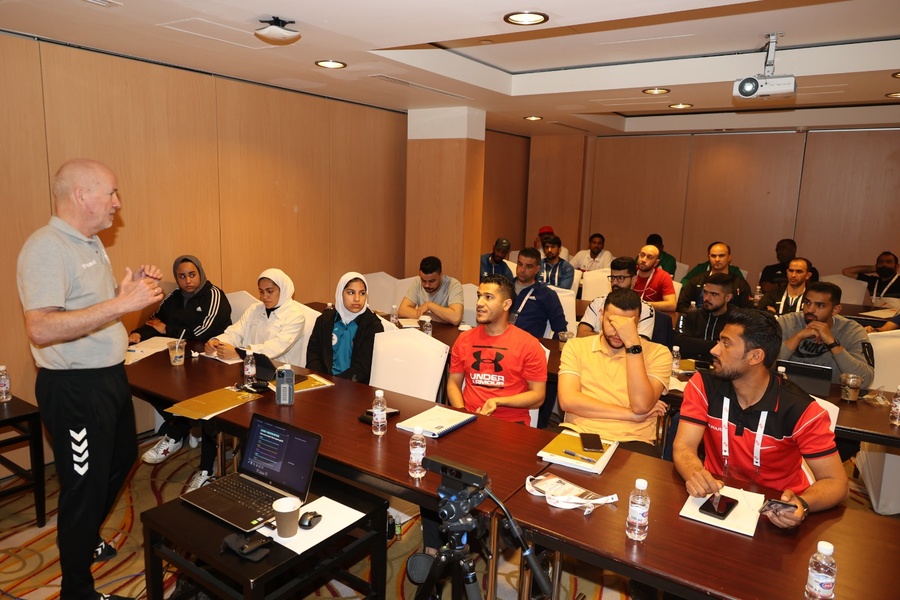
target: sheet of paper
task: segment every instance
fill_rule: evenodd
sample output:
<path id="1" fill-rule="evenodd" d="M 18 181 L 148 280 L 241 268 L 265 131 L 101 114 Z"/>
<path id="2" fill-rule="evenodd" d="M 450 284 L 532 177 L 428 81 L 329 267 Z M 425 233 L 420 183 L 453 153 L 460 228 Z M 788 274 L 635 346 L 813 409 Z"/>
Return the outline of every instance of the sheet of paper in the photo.
<path id="1" fill-rule="evenodd" d="M 167 351 L 167 346 L 168 342 L 177 340 L 176 338 L 157 336 L 148 339 L 128 347 L 125 359 L 125 364 L 128 365 L 135 363 L 146 357 L 161 351 Z"/>
<path id="2" fill-rule="evenodd" d="M 722 520 L 700 513 L 699 508 L 705 502 L 707 498 L 695 498 L 689 496 L 679 514 L 684 517 L 744 535 L 753 537 L 760 517 L 759 510 L 765 500 L 765 495 L 726 486 L 720 491 L 723 495 L 737 499 L 738 504 L 727 518 Z"/>
<path id="3" fill-rule="evenodd" d="M 881 309 L 864 312 L 859 313 L 859 316 L 864 317 L 869 317 L 885 319 L 889 319 L 898 313 L 897 309 L 893 308 L 884 308 Z"/>
<path id="4" fill-rule="evenodd" d="M 236 364 L 241 363 L 243 359 L 236 357 L 232 359 L 224 359 L 217 356 L 204 353 L 200 353 L 200 356 L 208 358 L 222 362 L 226 364 Z"/>
<path id="5" fill-rule="evenodd" d="M 401 328 L 419 328 L 419 323 L 418 319 L 402 318 L 399 321 Z"/>
<path id="6" fill-rule="evenodd" d="M 669 391 L 677 390 L 682 391 L 686 388 L 687 382 L 681 381 L 674 376 L 670 376 L 670 379 L 668 387 Z"/>
<path id="7" fill-rule="evenodd" d="M 308 511 L 314 511 L 322 515 L 322 519 L 316 526 L 309 530 L 299 529 L 295 536 L 288 538 L 280 538 L 277 534 L 274 523 L 262 527 L 259 531 L 265 535 L 271 536 L 273 540 L 299 554 L 326 540 L 338 532 L 364 516 L 362 512 L 355 510 L 327 497 L 323 496 L 311 502 L 302 506 L 300 510 L 301 515 Z"/>

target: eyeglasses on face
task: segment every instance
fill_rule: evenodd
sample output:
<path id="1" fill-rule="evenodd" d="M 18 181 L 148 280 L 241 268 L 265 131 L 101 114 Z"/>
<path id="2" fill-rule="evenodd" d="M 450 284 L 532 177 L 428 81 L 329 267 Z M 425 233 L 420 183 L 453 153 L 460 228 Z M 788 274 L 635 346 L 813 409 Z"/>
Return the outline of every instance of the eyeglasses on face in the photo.
<path id="1" fill-rule="evenodd" d="M 616 282 L 620 283 L 624 282 L 629 279 L 631 279 L 630 275 L 626 276 L 620 275 L 609 275 L 607 279 L 611 282 Z"/>

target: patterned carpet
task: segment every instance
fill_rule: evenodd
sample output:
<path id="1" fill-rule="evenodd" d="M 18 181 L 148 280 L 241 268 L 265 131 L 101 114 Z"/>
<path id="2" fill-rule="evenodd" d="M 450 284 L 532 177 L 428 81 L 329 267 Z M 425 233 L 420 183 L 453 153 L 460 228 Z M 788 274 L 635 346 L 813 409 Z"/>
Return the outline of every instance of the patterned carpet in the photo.
<path id="1" fill-rule="evenodd" d="M 114 559 L 95 565 L 94 573 L 97 589 L 105 593 L 141 598 L 146 597 L 143 570 L 142 534 L 139 515 L 141 511 L 178 497 L 199 462 L 199 449 L 182 451 L 161 465 L 149 465 L 139 462 L 134 466 L 131 476 L 103 530 L 103 535 L 119 552 Z M 36 528 L 32 494 L 28 493 L 0 499 L 0 598 L 19 598 L 31 600 L 57 599 L 59 594 L 58 552 L 56 546 L 56 510 L 59 485 L 52 464 L 47 470 L 47 526 Z M 388 551 L 388 598 L 412 599 L 417 589 L 405 576 L 404 570 L 407 558 L 422 547 L 417 507 L 392 498 L 391 511 L 402 523 L 402 538 L 390 541 Z M 564 565 L 562 598 L 571 599 L 584 595 L 587 600 L 620 600 L 628 598 L 626 578 L 568 560 Z M 513 600 L 517 594 L 518 557 L 516 552 L 507 552 L 500 559 L 497 599 Z M 308 593 L 307 598 L 358 598 L 356 594 L 336 581 Z M 866 509 L 870 504 L 858 480 L 852 480 L 848 506 Z M 175 572 L 166 576 L 166 595 L 174 590 L 177 579 Z M 354 566 L 354 573 L 367 577 L 368 560 Z M 480 560 L 477 566 L 478 581 L 484 585 L 484 564 Z M 15 482 L 11 479 L 0 482 L 0 489 Z M 848 471 L 852 472 L 852 463 L 847 462 Z M 444 597 L 450 597 L 449 589 L 445 589 Z"/>

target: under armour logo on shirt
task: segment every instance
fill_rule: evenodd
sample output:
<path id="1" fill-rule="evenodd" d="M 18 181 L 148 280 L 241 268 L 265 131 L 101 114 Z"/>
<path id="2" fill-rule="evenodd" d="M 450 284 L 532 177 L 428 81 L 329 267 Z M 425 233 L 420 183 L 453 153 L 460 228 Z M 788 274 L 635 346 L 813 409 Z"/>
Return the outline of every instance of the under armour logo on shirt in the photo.
<path id="1" fill-rule="evenodd" d="M 88 462 L 89 453 L 88 448 L 88 441 L 86 437 L 87 431 L 85 427 L 79 431 L 69 430 L 71 441 L 73 468 L 79 475 L 83 475 L 87 473 L 89 465 Z"/>
<path id="2" fill-rule="evenodd" d="M 497 373 L 504 371 L 501 364 L 504 357 L 502 353 L 496 352 L 493 358 L 482 358 L 482 351 L 478 350 L 473 353 L 475 360 L 472 364 L 472 368 L 476 371 L 481 371 L 481 365 L 486 364 L 493 365 L 494 372 Z"/>

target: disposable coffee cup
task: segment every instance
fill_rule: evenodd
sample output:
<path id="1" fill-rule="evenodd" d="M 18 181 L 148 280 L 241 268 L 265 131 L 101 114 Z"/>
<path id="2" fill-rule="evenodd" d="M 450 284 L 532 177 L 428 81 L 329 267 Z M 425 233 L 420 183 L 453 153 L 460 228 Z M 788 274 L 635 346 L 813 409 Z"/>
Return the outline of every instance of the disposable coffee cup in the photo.
<path id="1" fill-rule="evenodd" d="M 855 374 L 845 373 L 840 376 L 841 394 L 841 400 L 850 401 L 854 402 L 858 400 L 859 393 L 862 381 L 862 376 Z"/>
<path id="2" fill-rule="evenodd" d="M 167 343 L 171 365 L 176 366 L 184 365 L 185 355 L 185 340 L 175 340 Z"/>
<path id="3" fill-rule="evenodd" d="M 300 508 L 302 504 L 299 498 L 295 497 L 283 497 L 273 502 L 273 509 L 275 513 L 275 519 L 277 535 L 282 538 L 290 538 L 297 534 L 298 530 Z"/>

